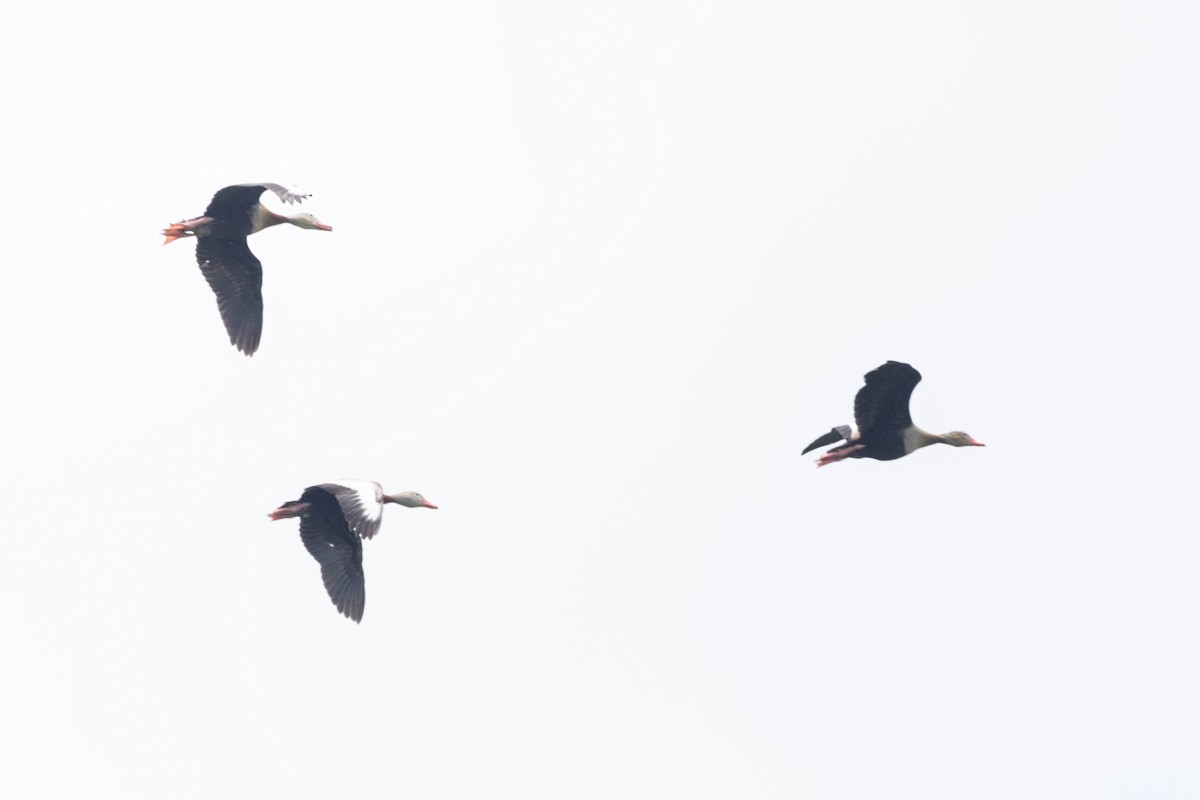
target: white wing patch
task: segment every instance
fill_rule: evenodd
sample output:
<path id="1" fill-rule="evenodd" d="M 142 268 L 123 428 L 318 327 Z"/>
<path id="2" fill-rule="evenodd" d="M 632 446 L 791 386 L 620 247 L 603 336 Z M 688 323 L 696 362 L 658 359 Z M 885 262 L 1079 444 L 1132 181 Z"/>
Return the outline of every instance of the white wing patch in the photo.
<path id="1" fill-rule="evenodd" d="M 377 533 L 381 524 L 383 507 L 382 502 L 383 493 L 381 485 L 373 481 L 346 479 L 323 485 L 337 499 L 351 531 L 365 539 L 370 539 Z"/>
<path id="2" fill-rule="evenodd" d="M 236 184 L 239 186 L 260 186 L 275 193 L 283 202 L 290 204 L 302 202 L 305 199 L 311 197 L 311 194 L 304 192 L 294 185 L 285 185 L 264 182 L 262 183 L 256 183 Z"/>

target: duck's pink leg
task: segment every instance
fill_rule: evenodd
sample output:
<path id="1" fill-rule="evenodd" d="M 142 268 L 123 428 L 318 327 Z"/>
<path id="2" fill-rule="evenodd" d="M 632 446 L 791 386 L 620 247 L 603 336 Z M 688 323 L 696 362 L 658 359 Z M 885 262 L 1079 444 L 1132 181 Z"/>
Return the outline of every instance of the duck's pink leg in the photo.
<path id="1" fill-rule="evenodd" d="M 858 444 L 825 453 L 817 460 L 817 466 L 820 467 L 845 459 L 855 452 L 866 447 L 861 444 Z"/>
<path id="2" fill-rule="evenodd" d="M 269 513 L 269 517 L 273 520 L 277 520 L 300 516 L 312 505 L 308 502 L 290 501 L 272 512 Z"/>
<path id="3" fill-rule="evenodd" d="M 162 234 L 166 237 L 163 245 L 168 244 L 178 239 L 184 238 L 195 234 L 196 229 L 212 221 L 212 218 L 206 217 L 199 217 L 189 220 L 187 220 L 172 224 L 163 230 Z"/>

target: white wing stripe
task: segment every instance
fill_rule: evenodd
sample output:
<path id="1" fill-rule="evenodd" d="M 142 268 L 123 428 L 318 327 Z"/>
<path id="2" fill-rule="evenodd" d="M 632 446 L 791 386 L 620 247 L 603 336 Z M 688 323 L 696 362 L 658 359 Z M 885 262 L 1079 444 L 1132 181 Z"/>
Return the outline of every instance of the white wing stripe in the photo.
<path id="1" fill-rule="evenodd" d="M 350 529 L 361 538 L 370 539 L 378 532 L 382 518 L 382 488 L 377 482 L 358 480 L 341 480 L 327 486 L 338 501 Z"/>

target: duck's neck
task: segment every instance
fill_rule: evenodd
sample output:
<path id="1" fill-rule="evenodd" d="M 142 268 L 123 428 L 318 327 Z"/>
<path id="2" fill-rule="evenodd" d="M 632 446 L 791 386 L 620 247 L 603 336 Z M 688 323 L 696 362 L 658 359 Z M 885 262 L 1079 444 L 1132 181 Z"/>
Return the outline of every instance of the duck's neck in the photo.
<path id="1" fill-rule="evenodd" d="M 284 223 L 291 222 L 291 218 L 276 213 L 268 209 L 260 204 L 255 210 L 253 216 L 251 233 L 255 233 L 272 226 Z"/>
<path id="2" fill-rule="evenodd" d="M 911 425 L 904 433 L 904 439 L 905 453 L 908 454 L 916 450 L 929 445 L 937 443 L 943 443 L 945 439 L 940 435 L 931 433 L 920 428 L 915 425 Z"/>

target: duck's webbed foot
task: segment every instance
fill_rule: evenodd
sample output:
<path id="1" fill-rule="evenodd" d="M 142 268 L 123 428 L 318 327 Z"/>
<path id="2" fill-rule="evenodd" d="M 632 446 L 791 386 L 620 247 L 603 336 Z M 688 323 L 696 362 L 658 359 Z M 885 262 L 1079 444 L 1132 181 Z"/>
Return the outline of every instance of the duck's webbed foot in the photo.
<path id="1" fill-rule="evenodd" d="M 274 511 L 269 513 L 270 519 L 277 520 L 301 516 L 304 516 L 306 511 L 312 504 L 308 502 L 296 501 L 289 501 Z"/>
<path id="2" fill-rule="evenodd" d="M 866 445 L 860 444 L 853 445 L 829 451 L 822 455 L 817 461 L 817 466 L 820 467 L 843 460 L 859 450 L 864 449 Z"/>
<path id="3" fill-rule="evenodd" d="M 178 239 L 185 238 L 189 236 L 196 235 L 197 230 L 213 220 L 208 217 L 200 217 L 172 224 L 163 230 L 162 233 L 166 238 L 163 244 L 168 244 Z"/>

